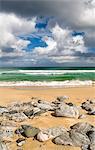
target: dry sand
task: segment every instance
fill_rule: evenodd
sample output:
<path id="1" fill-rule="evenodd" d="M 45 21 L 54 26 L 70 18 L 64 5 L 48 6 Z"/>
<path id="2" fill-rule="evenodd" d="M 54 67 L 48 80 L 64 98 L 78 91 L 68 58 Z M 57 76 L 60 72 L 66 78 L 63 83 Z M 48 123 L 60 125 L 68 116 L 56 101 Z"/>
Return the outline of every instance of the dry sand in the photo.
<path id="1" fill-rule="evenodd" d="M 38 87 L 13 87 L 9 88 L 7 87 L 3 87 L 5 88 L 0 88 L 0 105 L 1 105 L 5 106 L 11 102 L 18 101 L 30 101 L 32 97 L 37 97 L 48 100 L 48 101 L 55 100 L 56 97 L 59 96 L 66 95 L 70 97 L 70 98 L 68 101 L 72 102 L 77 105 L 80 106 L 80 104 L 86 100 L 87 98 L 94 99 L 95 97 L 95 87 L 90 87 L 72 88 L 56 88 Z M 88 122 L 94 125 L 95 125 L 95 116 L 90 116 L 86 115 L 86 118 L 80 119 L 64 118 L 58 117 L 54 117 L 50 114 L 46 113 L 48 114 L 43 114 L 39 117 L 37 117 L 32 120 L 32 119 L 27 121 L 21 124 L 27 123 L 25 124 L 30 124 L 37 127 L 44 128 L 62 125 L 65 127 L 69 128 L 72 125 L 78 122 Z M 49 141 L 42 143 L 32 139 L 28 139 L 26 143 L 23 148 L 23 150 L 80 150 L 80 148 L 73 147 L 69 146 L 59 146 L 54 144 L 50 141 Z M 12 147 L 13 148 L 9 150 L 17 150 L 17 148 L 15 144 L 15 142 L 13 142 Z M 86 114 L 85 110 L 84 112 L 83 110 L 82 113 Z"/>

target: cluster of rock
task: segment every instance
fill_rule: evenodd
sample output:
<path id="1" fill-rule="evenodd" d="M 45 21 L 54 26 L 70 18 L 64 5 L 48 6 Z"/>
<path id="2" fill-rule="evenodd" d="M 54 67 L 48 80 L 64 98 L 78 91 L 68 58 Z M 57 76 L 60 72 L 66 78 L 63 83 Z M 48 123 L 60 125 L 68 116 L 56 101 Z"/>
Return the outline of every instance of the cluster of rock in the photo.
<path id="1" fill-rule="evenodd" d="M 54 102 L 49 102 L 34 98 L 32 98 L 32 101 L 25 103 L 15 103 L 11 104 L 6 107 L 4 107 L 0 106 L 0 115 L 9 119 L 9 120 L 13 120 L 17 122 L 21 122 L 29 118 L 30 119 L 34 118 L 36 116 L 41 115 L 41 114 L 46 112 L 49 111 L 53 111 L 54 116 L 59 117 L 65 117 L 78 118 L 80 114 L 79 115 L 79 110 L 77 106 L 76 106 L 71 103 L 66 103 L 63 101 L 69 97 L 64 96 L 62 97 L 58 97 L 57 100 L 53 101 Z"/>
<path id="2" fill-rule="evenodd" d="M 41 129 L 28 125 L 20 125 L 22 126 L 15 131 L 16 134 L 20 134 L 24 137 L 29 138 L 34 138 L 39 141 L 42 142 L 44 142 L 48 140 L 52 140 L 52 142 L 58 145 L 68 145 L 72 146 L 81 147 L 82 149 L 83 150 L 95 150 L 95 127 L 88 123 L 78 123 L 71 126 L 69 130 L 65 128 L 62 126 L 49 128 L 45 129 Z M 18 142 L 18 143 L 20 147 L 23 143 L 24 145 L 25 139 L 19 139 Z"/>
<path id="3" fill-rule="evenodd" d="M 16 135 L 21 135 L 19 136 L 21 137 L 16 140 L 17 146 L 22 147 L 25 142 L 28 138 L 34 138 L 39 141 L 42 142 L 49 140 L 52 140 L 52 142 L 59 145 L 63 145 L 78 146 L 82 148 L 84 150 L 95 150 L 95 127 L 90 124 L 86 123 L 78 123 L 70 127 L 70 129 L 67 129 L 62 126 L 55 127 L 44 129 L 39 129 L 39 128 L 24 124 L 18 127 L 18 123 L 25 121 L 28 119 L 32 119 L 37 116 L 39 116 L 44 113 L 50 111 L 52 111 L 53 116 L 58 117 L 64 117 L 75 118 L 80 119 L 81 117 L 80 111 L 79 107 L 78 107 L 72 103 L 68 103 L 64 101 L 68 99 L 68 97 L 66 96 L 56 97 L 58 98 L 54 101 L 50 102 L 35 98 L 31 98 L 33 99 L 31 101 L 26 103 L 26 102 L 23 103 L 19 102 L 13 103 L 5 107 L 0 106 L 0 120 L 1 118 L 0 127 L 0 150 L 9 150 L 8 144 L 13 141 L 13 140 Z M 82 103 L 82 108 L 86 110 L 91 116 L 91 114 L 95 115 L 95 101 L 93 100 L 87 100 L 87 102 Z"/>

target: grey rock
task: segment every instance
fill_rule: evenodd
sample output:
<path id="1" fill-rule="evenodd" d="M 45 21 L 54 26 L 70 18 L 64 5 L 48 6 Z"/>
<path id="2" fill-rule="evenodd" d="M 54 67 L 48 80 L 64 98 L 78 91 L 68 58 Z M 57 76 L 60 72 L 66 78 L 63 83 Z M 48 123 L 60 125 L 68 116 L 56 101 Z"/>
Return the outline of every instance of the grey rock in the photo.
<path id="1" fill-rule="evenodd" d="M 70 98 L 67 96 L 59 96 L 61 97 L 57 97 L 57 100 L 61 102 L 65 102 L 63 101 Z"/>
<path id="2" fill-rule="evenodd" d="M 72 129 L 76 130 L 76 131 L 81 133 L 85 133 L 85 134 L 93 128 L 93 127 L 95 127 L 90 124 L 86 122 L 81 122 L 77 123 L 70 127 Z"/>
<path id="3" fill-rule="evenodd" d="M 13 102 L 15 103 L 12 103 L 7 107 L 9 111 L 13 111 L 22 112 L 26 110 L 31 110 L 33 107 L 32 102 L 26 102 L 28 103 L 23 102 L 25 103 L 17 102 Z"/>
<path id="4" fill-rule="evenodd" d="M 34 107 L 33 109 L 29 111 L 25 111 L 24 113 L 28 118 L 32 118 L 36 116 L 40 116 L 41 114 L 46 112 L 46 110 L 41 110 L 40 108 Z"/>
<path id="5" fill-rule="evenodd" d="M 91 142 L 91 144 L 95 145 L 95 131 L 91 130 L 87 132 L 87 136 L 88 136 Z"/>
<path id="6" fill-rule="evenodd" d="M 53 142 L 58 145 L 73 145 L 72 140 L 70 137 L 68 132 L 65 132 L 63 133 L 57 137 L 53 139 Z"/>
<path id="7" fill-rule="evenodd" d="M 86 102 L 82 103 L 82 106 L 81 107 L 87 111 L 88 111 L 88 114 L 91 115 L 95 115 L 95 99 L 94 101 L 92 100 L 87 100 Z"/>
<path id="8" fill-rule="evenodd" d="M 36 105 L 39 109 L 44 110 L 50 111 L 48 110 L 54 110 L 54 107 L 48 104 L 43 103 L 39 103 Z"/>
<path id="9" fill-rule="evenodd" d="M 63 127 L 51 127 L 53 128 L 48 128 L 40 131 L 37 136 L 37 140 L 42 141 L 40 142 L 44 141 L 48 141 L 46 140 L 52 139 L 60 135 L 65 132 L 67 132 L 67 130 Z"/>
<path id="10" fill-rule="evenodd" d="M 78 119 L 82 119 L 86 118 L 86 115 L 82 114 L 78 117 Z"/>
<path id="11" fill-rule="evenodd" d="M 0 106 L 0 115 L 1 115 L 6 112 L 8 112 L 8 109 L 5 107 Z"/>
<path id="12" fill-rule="evenodd" d="M 70 137 L 72 140 L 74 146 L 79 146 L 80 147 L 84 145 L 89 145 L 90 143 L 90 141 L 87 135 L 83 133 L 80 133 L 73 129 L 70 131 L 69 130 L 70 136 Z"/>
<path id="13" fill-rule="evenodd" d="M 90 150 L 95 150 L 95 144 L 91 144 L 90 146 Z"/>
<path id="14" fill-rule="evenodd" d="M 83 150 L 89 150 L 90 145 L 84 145 L 80 148 Z"/>
<path id="15" fill-rule="evenodd" d="M 20 138 L 16 141 L 17 145 L 17 146 L 21 147 L 22 146 L 25 144 L 25 139 L 21 138 Z"/>
<path id="16" fill-rule="evenodd" d="M 58 109 L 56 109 L 54 114 L 56 115 L 54 116 L 63 117 L 67 117 L 74 118 L 78 118 L 79 116 L 79 111 L 77 107 L 75 106 L 70 106 L 64 103 L 63 103 L 61 104 L 60 104 Z"/>
<path id="17" fill-rule="evenodd" d="M 95 115 L 95 109 L 94 109 L 90 111 L 87 113 L 90 115 Z"/>
<path id="18" fill-rule="evenodd" d="M 14 134 L 15 128 L 9 127 L 2 127 L 4 126 L 0 127 L 0 140 L 1 138 L 4 142 L 4 140 L 8 141 L 12 141 L 12 139 L 14 136 Z"/>
<path id="19" fill-rule="evenodd" d="M 4 142 L 0 141 L 0 150 L 9 150 L 7 146 Z"/>
<path id="20" fill-rule="evenodd" d="M 21 122 L 29 118 L 22 112 L 18 113 L 9 114 L 11 113 L 5 113 L 4 115 L 11 120 L 13 120 L 17 122 Z"/>

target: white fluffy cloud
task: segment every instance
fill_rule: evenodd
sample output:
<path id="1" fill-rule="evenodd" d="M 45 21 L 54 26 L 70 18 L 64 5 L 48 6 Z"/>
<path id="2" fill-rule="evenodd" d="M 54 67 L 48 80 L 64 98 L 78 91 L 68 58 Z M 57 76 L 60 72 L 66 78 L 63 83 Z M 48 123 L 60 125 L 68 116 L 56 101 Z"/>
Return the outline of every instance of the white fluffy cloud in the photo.
<path id="1" fill-rule="evenodd" d="M 48 47 L 41 47 L 35 48 L 33 51 L 33 55 L 34 53 L 37 57 L 38 55 L 37 59 L 41 59 L 43 58 L 47 59 L 46 58 L 50 60 L 51 61 L 58 63 L 71 62 L 80 57 L 76 56 L 74 56 L 78 53 L 85 53 L 87 52 L 87 48 L 85 46 L 84 39 L 82 35 L 72 36 L 72 30 L 67 29 L 65 28 L 61 28 L 57 23 L 54 28 L 51 29 L 52 35 L 52 37 L 45 37 L 42 39 L 46 42 L 47 46 Z"/>
<path id="2" fill-rule="evenodd" d="M 29 20 L 22 18 L 19 17 L 13 14 L 10 14 L 0 13 L 0 48 L 2 51 L 2 55 L 3 53 L 3 52 L 6 48 L 7 51 L 7 48 L 11 48 L 17 50 L 17 51 L 25 48 L 30 42 L 26 40 L 23 40 L 18 37 L 21 35 L 23 35 L 31 33 L 35 31 L 36 18 L 33 18 Z"/>

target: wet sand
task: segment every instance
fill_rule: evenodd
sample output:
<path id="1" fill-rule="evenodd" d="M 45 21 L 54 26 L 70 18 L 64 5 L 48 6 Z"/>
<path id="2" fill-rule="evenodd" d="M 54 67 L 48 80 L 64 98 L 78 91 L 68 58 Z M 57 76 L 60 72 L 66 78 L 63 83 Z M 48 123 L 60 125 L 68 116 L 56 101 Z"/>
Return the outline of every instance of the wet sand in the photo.
<path id="1" fill-rule="evenodd" d="M 78 106 L 80 106 L 82 102 L 86 101 L 88 99 L 94 99 L 95 97 L 95 87 L 89 87 L 71 88 L 57 88 L 39 87 L 8 87 L 4 87 L 0 88 L 0 104 L 1 106 L 5 106 L 11 102 L 18 101 L 30 101 L 32 97 L 38 97 L 45 100 L 52 101 L 58 96 L 66 95 L 70 97 L 68 101 L 69 102 L 71 102 L 77 105 Z M 76 119 L 60 117 L 54 117 L 49 113 L 45 113 L 40 116 L 23 123 L 21 124 L 30 124 L 37 127 L 41 128 L 58 126 L 60 125 L 68 128 L 72 125 L 78 122 L 87 122 L 92 124 L 95 125 L 95 116 L 92 116 L 86 115 L 86 118 L 80 119 Z M 59 146 L 54 144 L 50 141 L 49 141 L 42 143 L 37 141 L 30 138 L 30 139 L 27 140 L 25 146 L 24 144 L 23 150 L 80 150 L 80 148 L 73 147 L 69 146 Z M 12 146 L 12 150 L 17 150 L 17 148 L 15 144 L 15 142 L 13 142 Z M 82 111 L 83 114 L 86 114 L 86 111 Z"/>

